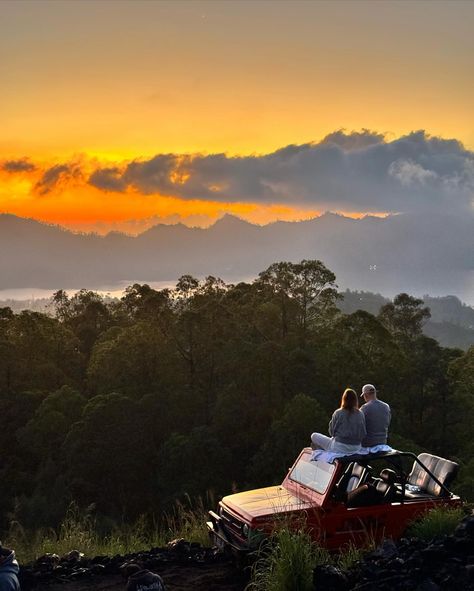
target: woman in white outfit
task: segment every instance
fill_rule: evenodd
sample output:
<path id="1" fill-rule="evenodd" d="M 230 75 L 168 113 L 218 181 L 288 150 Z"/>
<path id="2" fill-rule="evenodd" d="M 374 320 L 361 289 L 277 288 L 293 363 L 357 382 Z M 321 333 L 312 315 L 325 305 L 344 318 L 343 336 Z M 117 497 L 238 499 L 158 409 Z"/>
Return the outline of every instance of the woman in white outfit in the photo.
<path id="1" fill-rule="evenodd" d="M 342 396 L 340 408 L 333 413 L 329 426 L 329 437 L 319 433 L 313 433 L 311 437 L 312 445 L 313 449 L 321 449 L 329 451 L 347 454 L 355 453 L 360 450 L 362 441 L 366 434 L 365 418 L 363 413 L 358 409 L 358 398 L 356 392 L 352 389 L 348 388 L 344 392 Z"/>

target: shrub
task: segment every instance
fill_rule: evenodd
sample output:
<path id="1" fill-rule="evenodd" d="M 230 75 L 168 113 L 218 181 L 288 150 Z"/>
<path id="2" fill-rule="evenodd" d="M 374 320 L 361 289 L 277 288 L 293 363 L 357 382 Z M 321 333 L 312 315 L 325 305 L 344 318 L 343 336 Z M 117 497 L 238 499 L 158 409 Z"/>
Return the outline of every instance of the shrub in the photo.
<path id="1" fill-rule="evenodd" d="M 423 540 L 430 540 L 438 536 L 452 534 L 464 515 L 462 508 L 451 508 L 439 507 L 431 510 L 416 521 L 409 527 L 407 533 L 411 536 L 419 538 Z"/>
<path id="2" fill-rule="evenodd" d="M 343 571 L 347 571 L 348 570 L 361 560 L 363 554 L 374 548 L 375 544 L 365 546 L 361 548 L 356 547 L 352 542 L 349 545 L 340 551 L 336 558 L 334 562 L 337 567 Z"/>
<path id="3" fill-rule="evenodd" d="M 210 540 L 208 530 L 206 525 L 207 511 L 206 507 L 211 506 L 215 504 L 212 494 L 208 492 L 205 502 L 200 496 L 194 504 L 188 495 L 184 501 L 176 501 L 172 512 L 165 515 L 166 534 L 172 538 L 183 538 L 189 541 L 199 543 L 204 546 L 209 546 Z"/>
<path id="4" fill-rule="evenodd" d="M 292 531 L 285 526 L 274 533 L 259 552 L 259 556 L 253 566 L 251 573 L 251 581 L 245 591 L 311 591 L 313 587 L 313 570 L 315 565 L 329 562 L 329 556 L 326 551 L 314 545 L 308 533 L 301 530 Z"/>
<path id="5" fill-rule="evenodd" d="M 99 526 L 91 506 L 88 510 L 81 510 L 75 503 L 71 504 L 58 530 L 41 528 L 33 531 L 25 529 L 18 521 L 11 522 L 5 541 L 6 545 L 15 549 L 21 562 L 29 562 L 46 553 L 56 553 L 62 555 L 74 549 L 84 552 L 87 556 L 123 554 L 140 551 L 151 547 L 162 546 L 174 538 L 184 538 L 189 541 L 208 545 L 209 539 L 205 522 L 204 500 L 200 499 L 193 505 L 189 500 L 185 503 L 177 502 L 171 514 L 165 515 L 159 524 L 154 524 L 143 514 L 132 524 L 123 524 L 109 523 L 106 528 Z"/>

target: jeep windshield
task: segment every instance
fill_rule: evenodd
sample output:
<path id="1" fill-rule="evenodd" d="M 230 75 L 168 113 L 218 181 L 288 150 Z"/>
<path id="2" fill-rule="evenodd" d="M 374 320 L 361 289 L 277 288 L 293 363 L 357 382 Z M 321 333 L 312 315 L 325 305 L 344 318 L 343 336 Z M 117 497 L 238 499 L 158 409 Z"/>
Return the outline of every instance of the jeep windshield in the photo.
<path id="1" fill-rule="evenodd" d="M 317 460 L 311 462 L 309 454 L 303 454 L 298 461 L 289 474 L 289 478 L 293 481 L 311 489 L 320 494 L 325 493 L 329 483 L 335 470 L 335 465 Z"/>

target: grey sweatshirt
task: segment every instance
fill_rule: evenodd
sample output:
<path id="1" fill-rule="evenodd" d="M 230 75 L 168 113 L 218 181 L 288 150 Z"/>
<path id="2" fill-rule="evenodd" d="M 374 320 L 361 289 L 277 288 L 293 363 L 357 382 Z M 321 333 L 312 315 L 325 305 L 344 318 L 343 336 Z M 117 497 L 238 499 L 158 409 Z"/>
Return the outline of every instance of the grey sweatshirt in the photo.
<path id="1" fill-rule="evenodd" d="M 388 429 L 391 419 L 391 410 L 389 405 L 377 399 L 369 401 L 360 408 L 365 417 L 366 427 L 367 434 L 363 441 L 363 447 L 370 447 L 381 444 L 387 444 Z"/>
<path id="2" fill-rule="evenodd" d="M 351 445 L 361 445 L 362 440 L 366 435 L 366 430 L 364 414 L 358 410 L 351 411 L 339 408 L 334 412 L 329 425 L 329 434 L 337 440 L 338 442 Z"/>

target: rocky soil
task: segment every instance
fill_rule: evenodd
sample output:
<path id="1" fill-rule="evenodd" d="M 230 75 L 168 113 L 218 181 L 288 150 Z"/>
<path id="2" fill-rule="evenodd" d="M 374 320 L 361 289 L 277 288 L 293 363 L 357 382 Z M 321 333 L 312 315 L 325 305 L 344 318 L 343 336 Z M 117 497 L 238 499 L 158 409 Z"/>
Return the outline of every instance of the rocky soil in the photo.
<path id="1" fill-rule="evenodd" d="M 220 555 L 213 549 L 209 549 L 181 540 L 166 548 L 156 548 L 137 554 L 111 557 L 99 556 L 88 560 L 77 550 L 64 557 L 49 555 L 40 558 L 34 563 L 21 569 L 22 590 L 49 591 L 88 591 L 92 589 L 113 591 L 125 589 L 125 583 L 119 568 L 126 562 L 139 561 L 147 568 L 162 575 L 168 591 L 243 591 L 247 582 L 245 574 L 235 568 L 231 560 Z M 365 555 L 363 559 L 345 574 L 333 566 L 316 567 L 314 574 L 314 591 L 457 591 L 474 591 L 474 516 L 464 518 L 452 536 L 445 536 L 426 542 L 416 539 L 402 539 L 396 544 L 387 539 L 377 550 Z"/>
<path id="2" fill-rule="evenodd" d="M 365 555 L 363 559 L 346 574 L 333 567 L 325 566 L 316 568 L 314 574 L 315 591 L 474 591 L 474 516 L 469 516 L 462 521 L 452 536 L 443 536 L 427 542 L 416 539 L 402 539 L 396 544 L 387 539 L 378 549 Z"/>
<path id="3" fill-rule="evenodd" d="M 167 591 L 243 591 L 246 584 L 245 575 L 235 567 L 230 559 L 221 555 L 214 549 L 205 548 L 179 539 L 167 548 L 156 548 L 135 554 L 117 555 L 112 557 L 98 556 L 90 559 L 85 557 L 78 551 L 74 551 L 63 557 L 52 554 L 41 557 L 32 564 L 21 568 L 21 591 L 33 590 L 38 591 L 89 591 L 93 589 L 112 591 L 125 590 L 125 580 L 121 573 L 121 568 L 125 563 L 138 562 L 148 569 L 161 575 L 165 583 Z"/>

